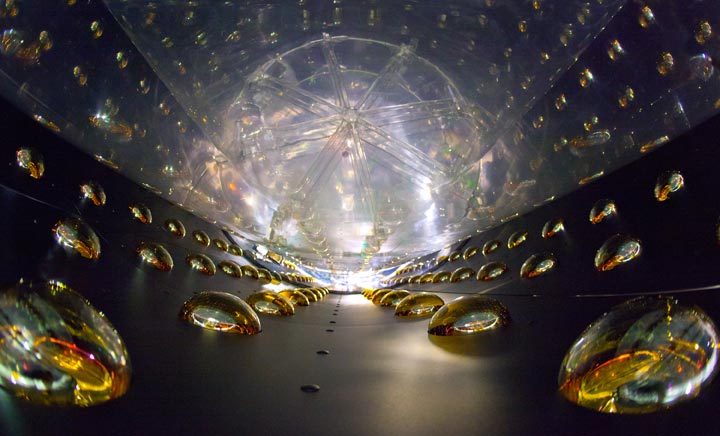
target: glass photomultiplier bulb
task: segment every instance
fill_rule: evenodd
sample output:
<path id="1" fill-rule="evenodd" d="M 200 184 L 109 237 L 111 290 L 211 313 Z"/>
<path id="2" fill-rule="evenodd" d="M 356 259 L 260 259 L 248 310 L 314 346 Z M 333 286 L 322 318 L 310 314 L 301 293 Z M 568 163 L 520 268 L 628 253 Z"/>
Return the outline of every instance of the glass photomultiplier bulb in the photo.
<path id="1" fill-rule="evenodd" d="M 671 194 L 680 190 L 684 187 L 684 179 L 681 173 L 677 171 L 666 171 L 659 176 L 654 187 L 654 196 L 657 201 L 662 202 L 667 200 Z"/>
<path id="2" fill-rule="evenodd" d="M 26 170 L 31 177 L 35 179 L 40 179 L 44 174 L 45 168 L 43 155 L 36 149 L 31 147 L 22 147 L 16 151 L 17 165 Z"/>
<path id="3" fill-rule="evenodd" d="M 478 271 L 476 277 L 477 281 L 490 281 L 495 279 L 501 276 L 507 272 L 508 268 L 506 264 L 502 262 L 496 261 L 485 263 Z"/>
<path id="4" fill-rule="evenodd" d="M 292 289 L 284 290 L 278 293 L 283 296 L 293 303 L 293 305 L 298 306 L 309 306 L 309 299 L 305 294 L 298 290 Z"/>
<path id="5" fill-rule="evenodd" d="M 125 394 L 130 387 L 131 367 L 128 352 L 122 339 L 104 315 L 96 310 L 87 300 L 61 282 L 55 281 L 32 283 L 23 282 L 0 292 L 0 317 L 3 321 L 0 326 L 0 387 L 21 398 L 44 405 L 89 407 L 117 398 Z"/>
<path id="6" fill-rule="evenodd" d="M 383 297 L 387 294 L 393 291 L 392 289 L 377 289 L 372 295 L 371 302 L 372 300 L 373 304 L 379 305 Z"/>
<path id="7" fill-rule="evenodd" d="M 617 207 L 613 201 L 609 199 L 601 199 L 596 202 L 593 206 L 591 210 L 589 215 L 589 219 L 592 224 L 598 224 L 606 219 L 617 215 Z"/>
<path id="8" fill-rule="evenodd" d="M 83 198 L 90 200 L 95 206 L 104 206 L 106 202 L 106 195 L 104 190 L 100 184 L 91 180 L 80 185 L 81 195 L 82 193 Z"/>
<path id="9" fill-rule="evenodd" d="M 164 226 L 166 230 L 175 236 L 179 238 L 184 238 L 186 234 L 186 230 L 183 224 L 180 220 L 171 218 L 165 221 Z"/>
<path id="10" fill-rule="evenodd" d="M 211 258 L 204 254 L 200 253 L 190 253 L 186 258 L 186 262 L 192 269 L 201 273 L 208 276 L 213 276 L 216 272 L 216 267 Z"/>
<path id="11" fill-rule="evenodd" d="M 291 301 L 281 294 L 270 291 L 263 291 L 254 293 L 247 297 L 246 301 L 256 312 L 278 316 L 290 316 L 295 314 L 295 310 Z"/>
<path id="12" fill-rule="evenodd" d="M 199 244 L 205 247 L 209 247 L 211 240 L 207 233 L 205 231 L 201 230 L 196 230 L 192 231 L 193 239 Z"/>
<path id="13" fill-rule="evenodd" d="M 410 317 L 412 318 L 430 316 L 442 307 L 445 303 L 439 296 L 429 293 L 418 293 L 416 294 L 411 294 L 399 301 L 395 307 L 395 316 L 402 317 Z"/>
<path id="14" fill-rule="evenodd" d="M 258 275 L 258 280 L 262 282 L 263 283 L 271 283 L 273 279 L 272 278 L 270 271 L 265 268 L 259 268 L 257 269 Z"/>
<path id="15" fill-rule="evenodd" d="M 420 276 L 418 283 L 432 283 L 434 282 L 435 274 L 433 273 L 425 273 Z"/>
<path id="16" fill-rule="evenodd" d="M 696 397 L 717 372 L 718 350 L 718 332 L 713 322 L 700 308 L 683 306 L 671 298 L 642 297 L 617 305 L 590 325 L 576 340 L 568 351 L 561 365 L 558 383 L 560 392 L 567 399 L 583 407 L 606 413 L 638 414 L 655 412 Z"/>
<path id="17" fill-rule="evenodd" d="M 102 24 L 98 21 L 93 21 L 90 25 L 90 30 L 94 39 L 96 39 L 100 38 L 103 34 L 103 28 Z"/>
<path id="18" fill-rule="evenodd" d="M 56 241 L 61 245 L 72 249 L 87 259 L 95 260 L 99 258 L 101 251 L 101 247 L 99 238 L 92 228 L 79 218 L 69 218 L 58 221 L 52 230 L 54 232 Z"/>
<path id="19" fill-rule="evenodd" d="M 469 259 L 477 254 L 479 250 L 478 247 L 474 246 L 469 246 L 471 247 L 466 248 L 463 253 L 463 256 L 462 256 L 464 260 L 468 260 Z"/>
<path id="20" fill-rule="evenodd" d="M 233 255 L 241 257 L 243 256 L 243 252 L 242 248 L 235 244 L 230 244 L 229 243 L 227 252 Z"/>
<path id="21" fill-rule="evenodd" d="M 595 260 L 595 266 L 598 271 L 609 271 L 624 263 L 628 262 L 638 257 L 641 253 L 641 241 L 634 237 L 628 235 L 616 234 L 606 240 L 596 253 Z"/>
<path id="22" fill-rule="evenodd" d="M 257 315 L 247 303 L 237 296 L 223 292 L 203 291 L 193 296 L 183 304 L 179 315 L 181 319 L 197 326 L 212 330 L 243 335 L 253 335 L 261 332 L 261 322 Z"/>
<path id="23" fill-rule="evenodd" d="M 561 217 L 556 219 L 553 219 L 546 222 L 542 228 L 541 235 L 543 239 L 548 239 L 553 237 L 560 233 L 565 231 L 564 221 Z"/>
<path id="24" fill-rule="evenodd" d="M 307 288 L 307 290 L 315 294 L 317 298 L 317 301 L 321 301 L 325 296 L 324 292 L 318 288 L 314 287 L 310 288 Z"/>
<path id="25" fill-rule="evenodd" d="M 213 243 L 216 248 L 221 251 L 227 252 L 229 247 L 226 241 L 217 238 L 212 240 Z"/>
<path id="26" fill-rule="evenodd" d="M 483 245 L 482 252 L 483 255 L 486 256 L 498 250 L 501 246 L 502 245 L 500 241 L 496 240 L 491 240 L 489 241 L 488 241 Z"/>
<path id="27" fill-rule="evenodd" d="M 532 278 L 549 273 L 557 267 L 557 258 L 551 253 L 539 253 L 531 256 L 524 262 L 521 268 L 520 274 L 522 278 Z"/>
<path id="28" fill-rule="evenodd" d="M 461 336 L 475 334 L 503 328 L 509 324 L 511 319 L 507 308 L 498 300 L 484 296 L 476 295 L 460 297 L 446 304 L 434 314 L 428 327 L 428 333 L 437 336 Z"/>
<path id="29" fill-rule="evenodd" d="M 137 204 L 130 205 L 129 208 L 135 219 L 145 224 L 152 224 L 152 214 L 150 209 L 146 205 L 139 203 L 135 203 Z"/>
<path id="30" fill-rule="evenodd" d="M 244 277 L 248 277 L 257 280 L 259 279 L 259 274 L 258 269 L 251 265 L 242 265 L 241 268 Z"/>
<path id="31" fill-rule="evenodd" d="M 240 265 L 230 260 L 223 260 L 218 263 L 218 268 L 226 274 L 232 277 L 237 278 L 243 278 L 243 272 Z"/>
<path id="32" fill-rule="evenodd" d="M 522 244 L 526 241 L 529 234 L 527 231 L 519 231 L 512 234 L 509 238 L 507 244 L 508 249 L 514 249 Z"/>
<path id="33" fill-rule="evenodd" d="M 399 302 L 404 298 L 411 294 L 410 292 L 405 290 L 393 290 L 382 297 L 380 301 L 380 306 L 385 307 L 396 307 Z"/>
<path id="34" fill-rule="evenodd" d="M 315 302 L 319 301 L 319 299 L 317 295 L 311 290 L 307 288 L 299 288 L 298 290 L 306 296 L 309 302 Z"/>
<path id="35" fill-rule="evenodd" d="M 476 272 L 472 268 L 468 267 L 460 267 L 453 271 L 449 281 L 452 283 L 456 283 L 464 281 L 474 276 Z"/>
<path id="36" fill-rule="evenodd" d="M 139 244 L 136 250 L 138 254 L 144 262 L 162 271 L 171 271 L 174 265 L 172 257 L 169 253 L 161 244 L 153 243 L 144 243 Z"/>
<path id="37" fill-rule="evenodd" d="M 450 271 L 441 271 L 443 272 L 438 272 L 434 274 L 433 281 L 433 283 L 441 283 L 450 282 L 452 276 L 452 272 Z"/>

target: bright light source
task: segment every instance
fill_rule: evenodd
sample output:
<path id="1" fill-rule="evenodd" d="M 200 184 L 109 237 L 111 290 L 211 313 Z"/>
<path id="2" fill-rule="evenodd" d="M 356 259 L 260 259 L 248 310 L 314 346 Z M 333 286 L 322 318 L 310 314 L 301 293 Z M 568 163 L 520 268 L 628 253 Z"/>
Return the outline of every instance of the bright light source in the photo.
<path id="1" fill-rule="evenodd" d="M 263 256 L 266 256 L 268 251 L 267 247 L 258 244 L 256 247 L 256 251 Z"/>
<path id="2" fill-rule="evenodd" d="M 429 219 L 432 219 L 436 217 L 437 215 L 436 207 L 435 203 L 432 203 L 425 213 L 425 217 Z"/>
<path id="3" fill-rule="evenodd" d="M 432 191 L 430 186 L 428 185 L 427 185 L 418 190 L 418 194 L 421 199 L 425 201 L 429 201 L 432 200 Z"/>

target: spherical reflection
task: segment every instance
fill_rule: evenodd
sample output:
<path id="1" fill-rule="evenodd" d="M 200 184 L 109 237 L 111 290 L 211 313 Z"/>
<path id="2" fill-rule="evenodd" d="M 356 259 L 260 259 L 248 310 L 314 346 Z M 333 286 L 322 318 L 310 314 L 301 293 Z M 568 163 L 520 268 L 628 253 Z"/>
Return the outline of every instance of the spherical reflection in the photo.
<path id="1" fill-rule="evenodd" d="M 208 256 L 201 253 L 191 253 L 186 258 L 186 262 L 192 269 L 201 273 L 205 275 L 211 276 L 216 273 L 216 268 L 214 263 Z"/>
<path id="2" fill-rule="evenodd" d="M 216 248 L 221 251 L 227 252 L 229 247 L 226 241 L 217 238 L 212 240 L 213 243 Z"/>
<path id="3" fill-rule="evenodd" d="M 271 274 L 270 271 L 264 268 L 259 268 L 257 269 L 258 275 L 258 280 L 259 280 L 264 283 L 271 283 L 273 279 Z"/>
<path id="4" fill-rule="evenodd" d="M 81 194 L 83 198 L 90 200 L 95 206 L 104 206 L 106 203 L 106 195 L 104 190 L 101 185 L 96 182 L 92 181 L 88 181 L 80 185 Z"/>
<path id="5" fill-rule="evenodd" d="M 477 281 L 490 281 L 495 279 L 503 275 L 508 269 L 507 265 L 502 262 L 497 261 L 495 262 L 489 262 L 483 265 L 478 271 L 476 277 Z"/>
<path id="6" fill-rule="evenodd" d="M 297 290 L 304 294 L 307 298 L 309 302 L 315 302 L 320 301 L 318 297 L 313 291 L 306 288 L 301 288 Z"/>
<path id="7" fill-rule="evenodd" d="M 656 200 L 662 202 L 668 199 L 670 194 L 678 191 L 684 187 L 684 180 L 682 174 L 677 171 L 666 171 L 659 176 L 654 187 L 654 196 Z"/>
<path id="8" fill-rule="evenodd" d="M 462 267 L 455 270 L 452 274 L 450 278 L 450 283 L 456 283 L 464 281 L 471 278 L 475 275 L 475 271 L 469 267 Z"/>
<path id="9" fill-rule="evenodd" d="M 258 271 L 254 266 L 248 265 L 242 265 L 241 268 L 244 277 L 248 277 L 256 280 L 259 279 L 259 275 Z"/>
<path id="10" fill-rule="evenodd" d="M 125 394 L 130 386 L 131 370 L 128 352 L 122 339 L 108 320 L 80 295 L 60 282 L 26 283 L 21 283 L 0 292 L 0 358 L 0 386 L 16 396 L 37 403 L 47 405 L 88 407 L 117 398 Z"/>
<path id="11" fill-rule="evenodd" d="M 508 249 L 513 249 L 519 246 L 524 243 L 527 239 L 528 235 L 528 231 L 520 231 L 512 234 L 509 238 L 507 244 Z"/>
<path id="12" fill-rule="evenodd" d="M 531 256 L 524 262 L 521 268 L 520 274 L 522 278 L 532 278 L 549 273 L 551 271 L 557 266 L 557 258 L 551 253 L 539 253 Z"/>
<path id="13" fill-rule="evenodd" d="M 182 222 L 176 219 L 167 219 L 164 224 L 165 229 L 177 237 L 182 238 L 186 235 L 186 230 Z"/>
<path id="14" fill-rule="evenodd" d="M 173 260 L 170 254 L 162 245 L 155 243 L 144 243 L 139 244 L 136 250 L 138 254 L 144 263 L 151 265 L 157 269 L 163 271 L 171 271 L 173 267 Z"/>
<path id="15" fill-rule="evenodd" d="M 433 283 L 441 283 L 450 282 L 452 276 L 452 272 L 450 271 L 443 271 L 435 274 L 433 279 Z"/>
<path id="16" fill-rule="evenodd" d="M 410 292 L 405 290 L 393 290 L 382 297 L 380 301 L 380 306 L 385 307 L 394 307 L 404 298 L 411 294 Z"/>
<path id="17" fill-rule="evenodd" d="M 395 308 L 395 316 L 402 317 L 422 317 L 431 315 L 441 308 L 445 303 L 441 298 L 436 295 L 427 293 L 420 293 L 407 296 L 398 302 Z"/>
<path id="18" fill-rule="evenodd" d="M 638 257 L 641 252 L 641 243 L 639 239 L 627 235 L 617 234 L 609 238 L 598 250 L 595 257 L 595 266 L 598 271 L 608 271 L 613 269 L 623 263 L 628 262 Z"/>
<path id="19" fill-rule="evenodd" d="M 205 247 L 209 247 L 211 240 L 207 233 L 205 231 L 201 230 L 194 230 L 192 233 L 193 239 L 199 244 Z"/>
<path id="20" fill-rule="evenodd" d="M 243 252 L 242 248 L 237 245 L 231 243 L 228 247 L 227 251 L 231 254 L 242 257 L 243 256 Z"/>
<path id="21" fill-rule="evenodd" d="M 43 176 L 45 169 L 43 156 L 37 149 L 30 147 L 22 147 L 16 151 L 16 157 L 18 166 L 26 170 L 31 177 L 35 179 L 39 179 Z"/>
<path id="22" fill-rule="evenodd" d="M 597 224 L 609 217 L 617 215 L 617 208 L 615 204 L 612 200 L 608 199 L 601 199 L 596 202 L 593 206 L 591 210 L 589 215 L 589 219 L 592 224 Z"/>
<path id="23" fill-rule="evenodd" d="M 457 336 L 474 334 L 504 327 L 510 323 L 510 314 L 503 304 L 496 300 L 488 297 L 476 295 L 474 296 L 464 296 L 446 304 L 434 314 L 428 327 L 428 333 L 437 336 Z"/>
<path id="24" fill-rule="evenodd" d="M 371 301 L 373 302 L 373 304 L 379 305 L 382 298 L 388 293 L 394 291 L 391 289 L 380 289 L 373 293 Z"/>
<path id="25" fill-rule="evenodd" d="M 203 291 L 195 295 L 185 302 L 180 310 L 180 318 L 190 323 L 207 329 L 244 335 L 253 335 L 261 332 L 261 324 L 257 315 L 250 306 L 238 297 L 228 293 L 220 292 Z"/>
<path id="26" fill-rule="evenodd" d="M 559 381 L 560 392 L 569 400 L 584 407 L 606 413 L 650 413 L 696 397 L 716 372 L 718 333 L 714 324 L 700 308 L 680 306 L 673 298 L 638 298 L 618 305 L 594 322 L 579 336 L 565 356 L 560 370 Z"/>
<path id="27" fill-rule="evenodd" d="M 148 207 L 141 203 L 135 203 L 137 204 L 130 205 L 129 208 L 135 219 L 145 224 L 152 224 L 152 213 Z"/>
<path id="28" fill-rule="evenodd" d="M 243 278 L 243 272 L 240 265 L 232 261 L 228 260 L 223 260 L 217 264 L 221 271 L 230 276 L 236 278 Z"/>
<path id="29" fill-rule="evenodd" d="M 483 245 L 482 252 L 483 255 L 486 256 L 494 252 L 502 246 L 501 242 L 497 240 L 492 240 L 488 241 Z"/>
<path id="30" fill-rule="evenodd" d="M 433 273 L 426 273 L 422 275 L 421 275 L 419 281 L 418 279 L 418 283 L 432 283 L 434 282 L 435 274 Z"/>
<path id="31" fill-rule="evenodd" d="M 282 295 L 271 291 L 262 291 L 260 292 L 254 293 L 247 297 L 246 301 L 255 311 L 266 314 L 278 316 L 290 316 L 295 314 L 295 310 L 292 302 Z"/>
<path id="32" fill-rule="evenodd" d="M 466 248 L 462 256 L 464 260 L 467 260 L 477 254 L 479 250 L 478 247 L 473 246 L 469 246 L 471 247 Z"/>
<path id="33" fill-rule="evenodd" d="M 564 221 L 561 217 L 556 219 L 553 219 L 546 222 L 542 228 L 541 235 L 543 239 L 548 239 L 553 237 L 565 230 L 564 225 Z"/>
<path id="34" fill-rule="evenodd" d="M 83 257 L 94 260 L 99 258 L 101 250 L 99 238 L 92 228 L 83 221 L 77 218 L 69 218 L 58 221 L 52 230 L 54 232 L 57 243 L 65 247 L 72 249 L 78 253 Z"/>
<path id="35" fill-rule="evenodd" d="M 309 306 L 309 300 L 305 294 L 298 290 L 284 290 L 279 292 L 279 294 L 288 299 L 293 305 L 300 306 Z"/>

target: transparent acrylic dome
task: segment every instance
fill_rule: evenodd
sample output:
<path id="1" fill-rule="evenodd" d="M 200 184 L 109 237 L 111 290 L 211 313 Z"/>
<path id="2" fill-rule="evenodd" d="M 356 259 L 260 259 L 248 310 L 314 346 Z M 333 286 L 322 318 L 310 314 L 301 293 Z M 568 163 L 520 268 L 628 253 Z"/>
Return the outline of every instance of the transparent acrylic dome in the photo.
<path id="1" fill-rule="evenodd" d="M 243 249 L 262 247 L 321 277 L 344 277 L 349 272 L 361 272 L 368 277 L 498 225 L 596 179 L 658 147 L 719 111 L 720 85 L 712 61 L 719 56 L 716 31 L 720 7 L 716 2 L 672 3 L 494 0 L 478 2 L 331 2 L 282 1 L 261 3 L 110 1 L 86 3 L 70 1 L 34 8 L 21 2 L 8 2 L 1 8 L 0 91 L 39 122 L 152 191 L 243 238 Z"/>

